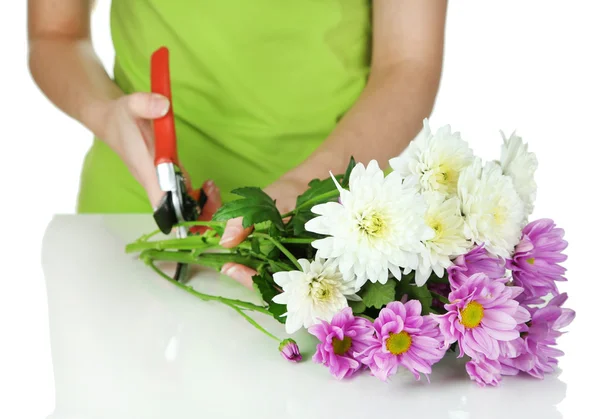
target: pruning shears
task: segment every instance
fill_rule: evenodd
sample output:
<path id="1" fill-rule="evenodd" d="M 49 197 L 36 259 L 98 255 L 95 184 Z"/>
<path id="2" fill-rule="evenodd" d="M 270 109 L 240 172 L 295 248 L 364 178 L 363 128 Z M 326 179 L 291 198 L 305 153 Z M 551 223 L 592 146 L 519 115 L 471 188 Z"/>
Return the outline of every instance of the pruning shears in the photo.
<path id="1" fill-rule="evenodd" d="M 172 98 L 169 62 L 169 50 L 163 46 L 156 50 L 151 57 L 151 90 L 168 98 L 170 105 L 166 115 L 153 121 L 155 141 L 155 153 L 154 162 L 160 187 L 165 193 L 159 205 L 154 211 L 154 219 L 161 231 L 165 234 L 170 234 L 175 226 L 177 238 L 184 238 L 188 236 L 188 228 L 179 224 L 189 221 L 197 221 L 207 200 L 207 196 L 202 189 L 196 192 L 191 189 L 191 183 L 187 186 L 185 177 L 180 164 L 178 156 Z M 187 279 L 189 265 L 178 262 L 174 279 L 181 282 Z"/>

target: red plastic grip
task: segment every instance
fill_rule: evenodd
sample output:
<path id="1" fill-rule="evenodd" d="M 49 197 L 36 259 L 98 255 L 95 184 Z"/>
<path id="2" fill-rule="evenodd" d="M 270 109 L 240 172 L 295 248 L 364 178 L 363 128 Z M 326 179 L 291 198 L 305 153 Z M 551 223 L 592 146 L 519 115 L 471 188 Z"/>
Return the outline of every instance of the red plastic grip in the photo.
<path id="1" fill-rule="evenodd" d="M 178 160 L 176 138 L 171 89 L 169 62 L 169 50 L 165 47 L 161 47 L 154 52 L 151 57 L 151 92 L 160 94 L 168 98 L 170 103 L 169 109 L 166 115 L 153 121 L 155 140 L 155 157 L 154 161 L 155 165 L 162 163 L 170 163 L 179 164 Z"/>

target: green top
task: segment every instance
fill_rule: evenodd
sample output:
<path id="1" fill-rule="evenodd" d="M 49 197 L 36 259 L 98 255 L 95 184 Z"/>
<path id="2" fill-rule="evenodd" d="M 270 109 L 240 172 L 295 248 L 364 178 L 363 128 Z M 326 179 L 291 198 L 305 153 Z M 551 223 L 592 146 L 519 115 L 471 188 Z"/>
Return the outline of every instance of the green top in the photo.
<path id="1" fill-rule="evenodd" d="M 341 117 L 357 99 L 365 85 L 369 69 L 371 22 L 371 5 L 369 0 L 117 0 L 112 2 L 111 29 L 116 54 L 114 72 L 115 82 L 127 93 L 150 90 L 150 58 L 153 51 L 164 45 L 170 50 L 173 103 L 180 160 L 190 174 L 194 188 L 200 187 L 206 179 L 214 179 L 226 200 L 231 198 L 228 191 L 241 186 L 266 186 L 307 158 L 326 138 Z M 83 166 L 78 206 L 78 213 L 149 212 L 151 207 L 144 191 L 115 153 L 95 138 Z"/>

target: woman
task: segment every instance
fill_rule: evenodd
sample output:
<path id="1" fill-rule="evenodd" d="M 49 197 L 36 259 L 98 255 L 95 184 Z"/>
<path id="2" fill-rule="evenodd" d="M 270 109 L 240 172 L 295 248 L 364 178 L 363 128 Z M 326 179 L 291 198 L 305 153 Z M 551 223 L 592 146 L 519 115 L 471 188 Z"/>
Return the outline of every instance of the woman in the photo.
<path id="1" fill-rule="evenodd" d="M 210 198 L 211 211 L 220 205 L 219 190 L 228 192 L 237 186 L 262 186 L 284 212 L 294 207 L 295 200 L 312 178 L 343 172 L 351 155 L 365 163 L 375 158 L 385 168 L 389 158 L 400 154 L 421 127 L 422 120 L 430 114 L 438 89 L 442 64 L 446 0 L 311 0 L 293 1 L 271 0 L 112 0 L 111 25 L 115 54 L 114 79 L 110 78 L 95 55 L 90 34 L 90 18 L 93 0 L 29 0 L 29 68 L 38 86 L 55 105 L 88 128 L 96 136 L 83 164 L 78 201 L 78 213 L 150 212 L 161 197 L 152 157 L 152 120 L 165 114 L 170 104 L 166 98 L 149 94 L 149 60 L 153 51 L 164 44 L 170 49 L 173 101 L 180 158 L 193 183 L 210 179 L 203 185 Z M 236 246 L 248 233 L 238 220 L 231 220 L 221 242 L 226 247 Z M 226 273 L 247 282 L 248 278 L 242 267 L 225 266 Z"/>

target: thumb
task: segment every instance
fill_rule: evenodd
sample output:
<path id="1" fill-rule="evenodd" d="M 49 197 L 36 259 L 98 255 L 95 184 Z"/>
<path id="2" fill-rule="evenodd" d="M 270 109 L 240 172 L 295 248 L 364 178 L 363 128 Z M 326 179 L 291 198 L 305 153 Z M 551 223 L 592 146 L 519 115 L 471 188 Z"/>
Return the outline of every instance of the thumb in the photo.
<path id="1" fill-rule="evenodd" d="M 133 116 L 144 119 L 156 119 L 162 117 L 167 114 L 170 106 L 169 100 L 166 97 L 159 94 L 138 92 L 129 95 L 125 97 L 125 104 L 127 109 Z"/>

